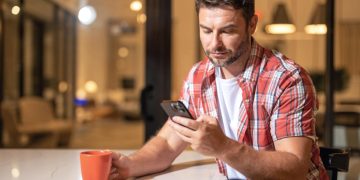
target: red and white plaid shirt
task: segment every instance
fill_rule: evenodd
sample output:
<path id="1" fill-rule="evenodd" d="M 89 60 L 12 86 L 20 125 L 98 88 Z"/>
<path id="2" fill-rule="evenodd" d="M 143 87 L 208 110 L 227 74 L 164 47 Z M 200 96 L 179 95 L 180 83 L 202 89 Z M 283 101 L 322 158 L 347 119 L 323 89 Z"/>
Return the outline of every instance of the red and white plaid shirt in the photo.
<path id="1" fill-rule="evenodd" d="M 314 114 L 317 108 L 315 89 L 310 78 L 304 69 L 280 53 L 261 47 L 253 38 L 250 57 L 243 72 L 238 78 L 238 83 L 242 91 L 243 101 L 240 106 L 240 112 L 238 116 L 238 127 L 237 131 L 238 141 L 253 147 L 256 150 L 267 150 L 271 151 L 275 150 L 274 143 L 277 140 L 288 137 L 301 136 L 309 137 L 315 140 L 316 139 Z M 189 109 L 192 114 L 196 118 L 203 114 L 209 115 L 216 118 L 221 122 L 216 86 L 215 67 L 207 58 L 194 65 L 184 83 L 180 99 Z M 318 145 L 314 143 L 312 150 L 311 166 L 307 175 L 307 179 L 328 179 L 327 175 L 320 158 Z M 226 175 L 225 165 L 218 159 L 219 171 Z"/>

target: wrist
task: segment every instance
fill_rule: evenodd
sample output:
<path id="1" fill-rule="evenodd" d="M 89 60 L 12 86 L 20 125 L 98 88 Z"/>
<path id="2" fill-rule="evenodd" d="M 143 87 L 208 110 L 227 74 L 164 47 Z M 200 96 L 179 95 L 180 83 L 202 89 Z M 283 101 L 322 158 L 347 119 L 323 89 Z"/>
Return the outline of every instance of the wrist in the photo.
<path id="1" fill-rule="evenodd" d="M 228 159 L 232 159 L 234 156 L 237 157 L 241 154 L 243 154 L 240 152 L 244 152 L 245 145 L 234 140 L 229 138 L 227 138 L 222 145 L 221 149 L 219 152 L 216 157 L 219 159 L 224 160 Z"/>
<path id="2" fill-rule="evenodd" d="M 133 155 L 129 155 L 128 157 L 127 155 L 127 165 L 126 174 L 127 178 L 131 178 L 136 176 L 136 173 L 134 167 L 135 169 L 134 164 L 134 159 Z"/>
<path id="3" fill-rule="evenodd" d="M 229 149 L 232 149 L 234 141 L 233 140 L 229 138 L 225 138 L 225 139 L 221 145 L 220 145 L 216 155 L 214 156 L 220 159 L 223 159 L 226 155 L 226 154 L 230 153 L 228 152 L 232 150 Z"/>

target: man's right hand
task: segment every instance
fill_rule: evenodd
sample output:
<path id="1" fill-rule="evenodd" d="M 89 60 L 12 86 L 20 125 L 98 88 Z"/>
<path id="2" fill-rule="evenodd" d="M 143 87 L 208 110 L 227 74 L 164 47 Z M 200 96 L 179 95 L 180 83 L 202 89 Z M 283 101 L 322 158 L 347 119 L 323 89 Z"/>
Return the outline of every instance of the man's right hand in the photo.
<path id="1" fill-rule="evenodd" d="M 129 177 L 130 165 L 130 160 L 127 156 L 114 152 L 113 151 L 111 156 L 112 158 L 112 163 L 110 172 L 109 176 L 109 180 L 119 180 L 126 179 Z"/>

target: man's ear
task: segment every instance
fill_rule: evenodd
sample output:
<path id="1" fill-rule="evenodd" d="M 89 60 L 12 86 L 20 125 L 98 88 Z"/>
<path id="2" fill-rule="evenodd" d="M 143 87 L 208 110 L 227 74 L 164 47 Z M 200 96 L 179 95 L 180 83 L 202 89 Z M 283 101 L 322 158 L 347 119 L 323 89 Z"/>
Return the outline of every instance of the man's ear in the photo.
<path id="1" fill-rule="evenodd" d="M 250 20 L 248 28 L 249 28 L 248 31 L 249 32 L 252 34 L 254 34 L 254 32 L 255 32 L 258 20 L 258 17 L 255 13 L 255 16 L 254 14 Z"/>

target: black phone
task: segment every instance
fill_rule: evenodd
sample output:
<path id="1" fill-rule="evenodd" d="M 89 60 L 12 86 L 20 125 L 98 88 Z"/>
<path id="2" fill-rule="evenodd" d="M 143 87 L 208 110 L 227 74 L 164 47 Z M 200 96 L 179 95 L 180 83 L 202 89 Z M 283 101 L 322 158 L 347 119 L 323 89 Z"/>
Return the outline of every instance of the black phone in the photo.
<path id="1" fill-rule="evenodd" d="M 168 116 L 172 119 L 172 117 L 177 116 L 185 117 L 187 118 L 194 119 L 191 114 L 186 107 L 181 101 L 177 101 L 165 100 L 161 102 L 161 106 Z"/>

